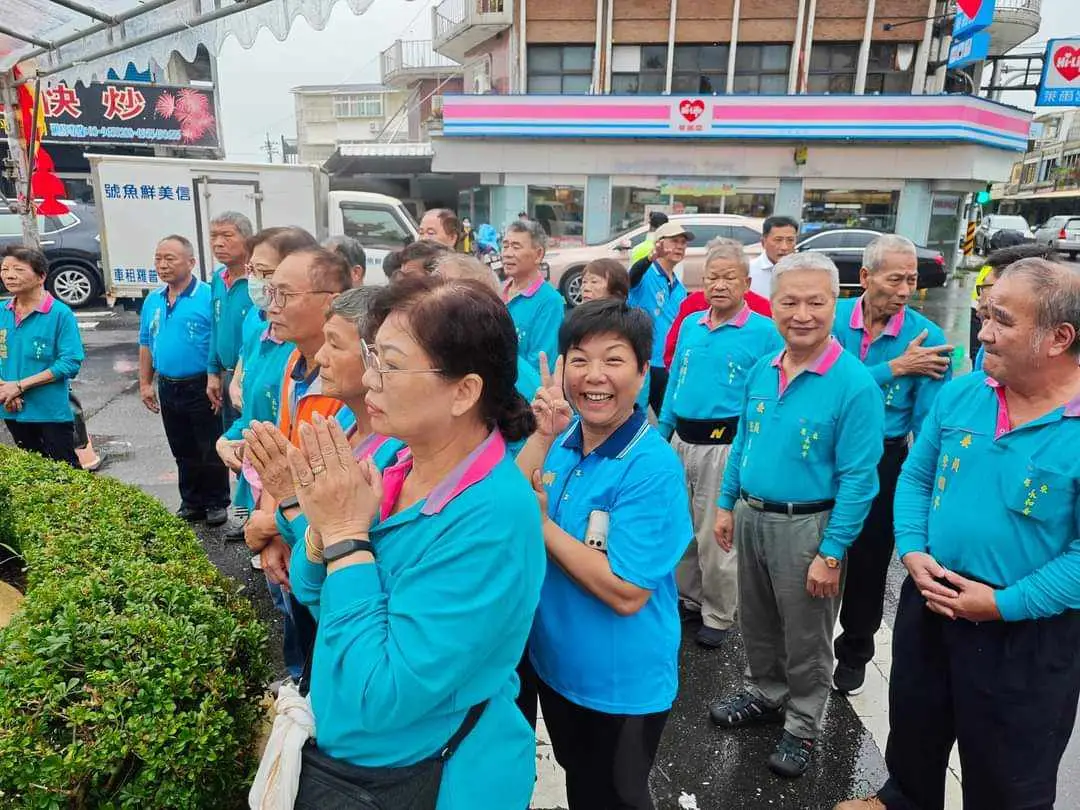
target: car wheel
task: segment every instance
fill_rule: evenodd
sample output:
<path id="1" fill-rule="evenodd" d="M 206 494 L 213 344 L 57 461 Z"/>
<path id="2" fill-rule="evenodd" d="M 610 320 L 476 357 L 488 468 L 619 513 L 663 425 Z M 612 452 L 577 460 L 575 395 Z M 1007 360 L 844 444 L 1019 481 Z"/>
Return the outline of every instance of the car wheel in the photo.
<path id="1" fill-rule="evenodd" d="M 567 272 L 563 277 L 560 284 L 560 291 L 570 307 L 576 307 L 582 303 L 582 289 L 583 268 L 577 268 Z"/>
<path id="2" fill-rule="evenodd" d="M 1077 261 L 1078 252 L 1071 252 L 1067 255 L 1069 255 L 1069 260 L 1074 262 Z"/>
<path id="3" fill-rule="evenodd" d="M 75 308 L 85 306 L 93 300 L 98 292 L 98 282 L 87 269 L 77 265 L 62 265 L 52 270 L 47 280 L 47 287 L 54 297 L 70 307 Z"/>

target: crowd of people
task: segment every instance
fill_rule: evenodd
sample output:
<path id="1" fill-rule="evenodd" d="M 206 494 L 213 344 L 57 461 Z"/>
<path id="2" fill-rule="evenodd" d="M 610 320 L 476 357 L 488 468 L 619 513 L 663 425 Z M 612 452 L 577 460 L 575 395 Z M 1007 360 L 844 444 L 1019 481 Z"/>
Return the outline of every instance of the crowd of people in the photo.
<path id="1" fill-rule="evenodd" d="M 387 261 L 388 285 L 366 287 L 364 247 L 348 237 L 321 245 L 301 228 L 275 226 L 256 233 L 242 214 L 221 214 L 210 225 L 216 269 L 209 283 L 198 278 L 193 244 L 181 233 L 162 237 L 153 260 L 164 286 L 147 297 L 140 316 L 140 396 L 161 418 L 179 473 L 182 518 L 220 526 L 251 549 L 284 620 L 285 681 L 277 686 L 277 720 L 250 797 L 252 808 L 527 808 L 534 788 L 537 711 L 547 725 L 572 810 L 652 808 L 648 779 L 679 684 L 679 649 L 685 625 L 701 646 L 734 656 L 736 623 L 747 662 L 744 686 L 710 705 L 708 719 L 723 730 L 768 722 L 783 726 L 766 766 L 779 777 L 798 778 L 812 766 L 830 694 L 858 694 L 873 652 L 894 545 L 907 572 L 893 634 L 887 781 L 877 796 L 843 802 L 843 810 L 942 809 L 950 749 L 959 743 L 966 808 L 1049 808 L 1080 695 L 1080 460 L 1080 273 L 1042 248 L 1020 245 L 990 257 L 974 291 L 980 343 L 973 373 L 953 379 L 952 350 L 940 328 L 908 305 L 918 288 L 916 247 L 901 236 L 882 235 L 865 250 L 859 298 L 841 299 L 837 267 L 821 254 L 793 252 L 798 223 L 783 216 L 765 220 L 759 259 L 728 239 L 709 243 L 702 292 L 688 295 L 676 270 L 693 235 L 677 222 L 656 222 L 645 268 L 598 259 L 583 270 L 581 305 L 570 311 L 541 273 L 547 235 L 536 223 L 518 219 L 502 234 L 503 281 L 462 247 L 453 212 L 435 211 L 421 221 L 421 240 Z M 1 276 L 15 299 L 0 311 L 0 398 L 18 444 L 70 462 L 68 385 L 83 358 L 74 317 L 43 290 L 43 262 L 34 251 L 8 249 Z"/>

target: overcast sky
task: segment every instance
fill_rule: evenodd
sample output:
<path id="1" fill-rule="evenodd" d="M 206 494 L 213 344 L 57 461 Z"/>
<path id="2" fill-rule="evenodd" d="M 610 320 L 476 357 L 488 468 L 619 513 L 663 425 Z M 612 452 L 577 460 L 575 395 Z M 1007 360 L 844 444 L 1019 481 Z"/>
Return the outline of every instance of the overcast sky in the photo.
<path id="1" fill-rule="evenodd" d="M 232 39 L 227 42 L 219 57 L 219 75 L 225 144 L 229 158 L 244 161 L 266 161 L 266 153 L 262 146 L 267 134 L 280 145 L 280 136 L 295 137 L 294 104 L 289 89 L 297 85 L 380 81 L 379 53 L 397 39 L 429 39 L 431 0 L 375 0 L 364 15 L 354 16 L 343 2 L 336 5 L 325 31 L 314 31 L 303 18 L 297 20 L 287 40 L 280 43 L 264 29 L 252 49 L 245 51 Z M 1075 9 L 1077 0 L 1042 0 L 1042 29 L 1021 50 L 1041 49 L 1049 38 L 1080 35 Z M 1033 93 L 1011 93 L 1003 100 L 1025 107 L 1033 103 Z"/>

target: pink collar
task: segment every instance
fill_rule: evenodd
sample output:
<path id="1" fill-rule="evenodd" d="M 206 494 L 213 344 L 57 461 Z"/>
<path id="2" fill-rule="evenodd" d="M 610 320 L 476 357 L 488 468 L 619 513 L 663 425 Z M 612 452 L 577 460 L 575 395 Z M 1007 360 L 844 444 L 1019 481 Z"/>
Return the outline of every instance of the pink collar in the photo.
<path id="1" fill-rule="evenodd" d="M 995 440 L 999 439 L 1011 430 L 1011 418 L 1009 414 L 1005 386 L 991 376 L 985 376 L 984 383 L 995 391 L 997 402 L 997 416 L 995 426 Z M 1080 394 L 1065 404 L 1062 416 L 1068 418 L 1080 417 Z"/>
<path id="2" fill-rule="evenodd" d="M 505 456 L 506 450 L 505 441 L 498 430 L 493 430 L 487 438 L 452 470 L 428 495 L 421 510 L 421 514 L 430 516 L 438 513 L 455 498 L 467 489 L 485 478 Z M 405 480 L 412 467 L 412 454 L 405 448 L 399 453 L 397 462 L 383 472 L 384 495 L 380 510 L 381 520 L 385 520 L 391 515 L 400 495 Z"/>
<path id="3" fill-rule="evenodd" d="M 711 331 L 726 326 L 731 326 L 737 328 L 744 327 L 750 317 L 751 311 L 748 305 L 744 303 L 741 309 L 733 316 L 726 321 L 714 326 L 710 320 L 710 309 L 705 310 L 698 323 L 707 327 Z"/>
<path id="4" fill-rule="evenodd" d="M 825 375 L 835 364 L 843 352 L 843 347 L 835 337 L 830 336 L 829 343 L 821 353 L 807 366 L 806 371 L 821 376 Z M 783 369 L 782 360 L 788 350 L 784 349 L 773 358 L 771 365 L 779 370 L 779 394 L 782 395 L 788 386 L 789 382 Z"/>
<path id="5" fill-rule="evenodd" d="M 503 290 L 503 297 L 505 302 L 509 302 L 512 298 L 520 296 L 530 298 L 535 295 L 544 283 L 544 278 L 540 275 L 527 289 L 515 294 L 511 294 L 511 289 L 513 284 L 513 280 L 509 279 L 504 283 Z"/>
<path id="6" fill-rule="evenodd" d="M 359 461 L 372 456 L 377 452 L 380 447 L 388 441 L 388 437 L 380 434 L 372 433 L 364 438 L 357 446 L 353 448 L 353 455 L 356 460 Z M 354 424 L 349 432 L 350 436 L 356 432 L 356 425 Z"/>
<path id="7" fill-rule="evenodd" d="M 849 324 L 852 329 L 863 331 L 860 349 L 860 359 L 865 360 L 872 341 L 869 331 L 866 330 L 863 309 L 865 294 L 856 301 L 853 308 Z M 903 326 L 907 307 L 902 307 L 899 312 L 890 317 L 882 333 L 891 337 L 897 337 Z"/>
<path id="8" fill-rule="evenodd" d="M 7 309 L 15 313 L 15 322 L 16 326 L 20 325 L 22 321 L 32 313 L 35 312 L 43 314 L 48 314 L 51 310 L 55 301 L 54 297 L 46 290 L 43 295 L 42 299 L 36 307 L 24 316 L 20 316 L 15 309 L 15 298 L 10 299 L 7 304 Z"/>

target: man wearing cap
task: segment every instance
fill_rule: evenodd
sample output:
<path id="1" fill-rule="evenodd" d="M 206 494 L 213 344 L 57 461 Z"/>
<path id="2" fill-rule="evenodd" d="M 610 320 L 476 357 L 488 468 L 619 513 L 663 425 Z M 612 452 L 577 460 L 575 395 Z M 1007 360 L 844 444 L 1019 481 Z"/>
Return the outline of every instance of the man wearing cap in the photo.
<path id="1" fill-rule="evenodd" d="M 675 268 L 684 258 L 688 242 L 695 237 L 678 222 L 669 222 L 659 227 L 655 233 L 655 259 L 638 279 L 633 279 L 628 301 L 629 305 L 640 308 L 649 314 L 653 322 L 653 345 L 650 360 L 650 380 L 649 403 L 654 413 L 660 414 L 668 377 L 668 372 L 664 364 L 664 350 L 665 340 L 687 292 L 685 287 L 675 274 Z"/>
<path id="2" fill-rule="evenodd" d="M 884 404 L 879 390 L 868 370 L 831 335 L 840 283 L 837 268 L 827 256 L 812 252 L 787 256 L 776 264 L 772 274 L 774 319 L 785 345 L 781 352 L 764 356 L 749 373 L 737 433 L 725 470 L 715 522 L 716 539 L 724 550 L 736 549 L 738 560 L 739 618 L 747 660 L 745 689 L 713 706 L 709 712 L 716 725 L 731 728 L 762 722 L 784 722 L 784 733 L 767 766 L 776 774 L 793 779 L 805 773 L 815 748 L 831 686 L 833 628 L 839 606 L 845 553 L 858 534 L 877 492 L 877 469 L 884 432 Z"/>

